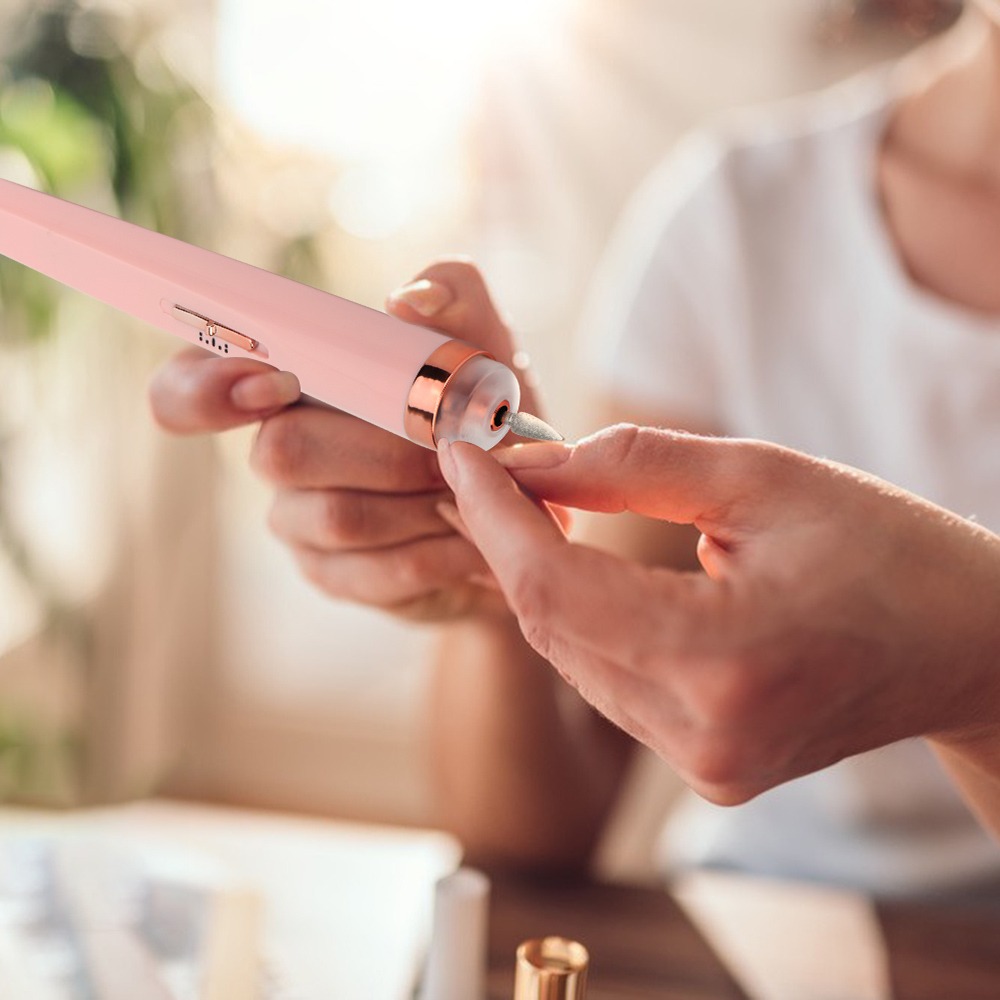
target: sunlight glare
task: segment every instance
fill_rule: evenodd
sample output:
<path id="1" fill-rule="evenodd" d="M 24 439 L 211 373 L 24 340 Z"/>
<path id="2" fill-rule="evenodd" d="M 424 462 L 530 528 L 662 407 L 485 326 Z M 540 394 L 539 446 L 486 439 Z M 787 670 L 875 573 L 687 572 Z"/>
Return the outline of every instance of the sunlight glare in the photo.
<path id="1" fill-rule="evenodd" d="M 483 74 L 496 60 L 544 45 L 555 36 L 572 0 L 423 0 L 418 5 L 409 0 L 332 0 L 319 4 L 311 0 L 219 0 L 219 85 L 225 102 L 268 139 L 298 145 L 348 161 L 373 161 L 424 153 L 452 140 L 471 110 Z"/>

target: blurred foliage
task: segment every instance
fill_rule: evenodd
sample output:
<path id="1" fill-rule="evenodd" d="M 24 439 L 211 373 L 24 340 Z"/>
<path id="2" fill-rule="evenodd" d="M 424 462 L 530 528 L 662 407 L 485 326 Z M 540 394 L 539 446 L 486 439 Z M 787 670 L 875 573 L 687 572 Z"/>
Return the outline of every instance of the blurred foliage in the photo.
<path id="1" fill-rule="evenodd" d="M 218 133 L 211 108 L 191 83 L 171 69 L 159 46 L 169 9 L 159 3 L 154 16 L 141 2 L 100 7 L 100 0 L 22 0 L 15 10 L 0 3 L 0 173 L 191 243 L 206 243 L 227 220 L 215 186 L 212 155 Z M 0 798 L 65 804 L 77 800 L 88 790 L 88 745 L 104 718 L 99 706 L 86 705 L 74 723 L 54 723 L 28 699 L 10 695 L 9 676 L 0 678 Z M 20 534 L 8 512 L 10 449 L 18 424 L 0 405 L 0 555 L 31 594 L 41 613 L 41 628 L 23 647 L 5 654 L 0 664 L 7 667 L 15 654 L 38 670 L 70 671 L 87 701 L 96 654 L 96 626 L 92 609 L 62 595 L 34 556 L 34 540 Z M 57 331 L 56 315 L 62 296 L 73 294 L 54 281 L 0 257 L 0 346 L 5 364 L 44 364 L 44 345 Z M 282 235 L 258 225 L 252 213 L 244 223 L 268 234 L 263 265 L 318 284 L 322 278 L 315 234 Z"/>
<path id="2" fill-rule="evenodd" d="M 14 19 L 0 40 L 0 151 L 13 151 L 26 160 L 41 189 L 62 196 L 105 187 L 110 196 L 107 210 L 179 238 L 191 238 L 178 166 L 183 143 L 197 142 L 197 132 L 208 132 L 211 110 L 192 87 L 172 74 L 143 36 L 150 28 L 140 23 L 138 13 L 128 19 L 68 0 L 26 7 Z M 60 292 L 50 280 L 4 260 L 0 264 L 0 294 L 3 304 L 3 338 L 36 337 L 51 331 L 54 305 Z M 127 48 L 128 41 L 139 48 L 146 71 L 140 74 L 137 53 Z"/>
<path id="3" fill-rule="evenodd" d="M 0 714 L 0 802 L 15 800 L 53 804 L 67 804 L 75 799 L 81 780 L 81 768 L 85 755 L 81 736 L 76 732 L 49 733 L 47 725 L 32 718 L 29 712 L 4 707 Z"/>
<path id="4" fill-rule="evenodd" d="M 181 238 L 195 237 L 189 202 L 199 185 L 210 183 L 207 157 L 185 157 L 185 149 L 206 149 L 213 119 L 209 107 L 190 85 L 169 71 L 150 40 L 154 25 L 144 23 L 138 7 L 126 17 L 67 0 L 50 1 L 5 12 L 0 32 L 0 162 L 49 193 L 77 200 Z M 7 703 L 0 714 L 0 799 L 65 802 L 77 794 L 86 762 L 86 718 L 68 730 L 51 731 L 30 706 Z M 33 593 L 42 611 L 42 632 L 56 660 L 70 654 L 86 676 L 94 645 L 89 611 L 63 599 L 33 559 L 30 539 L 22 538 L 6 513 L 4 468 L 10 429 L 0 427 L 0 548 L 8 564 Z M 0 345 L 19 350 L 18 362 L 33 363 L 33 345 L 54 332 L 57 305 L 65 290 L 54 281 L 0 257 Z M 8 350 L 5 364 L 15 358 Z"/>

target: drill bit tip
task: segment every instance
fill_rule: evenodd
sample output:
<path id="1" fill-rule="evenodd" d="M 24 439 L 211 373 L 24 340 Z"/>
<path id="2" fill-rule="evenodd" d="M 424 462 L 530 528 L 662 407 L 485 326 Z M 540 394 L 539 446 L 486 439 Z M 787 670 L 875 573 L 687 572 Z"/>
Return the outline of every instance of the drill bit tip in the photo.
<path id="1" fill-rule="evenodd" d="M 539 418 L 529 413 L 516 413 L 509 410 L 504 420 L 513 433 L 519 436 L 540 441 L 553 441 L 560 442 L 566 440 L 556 430 Z"/>

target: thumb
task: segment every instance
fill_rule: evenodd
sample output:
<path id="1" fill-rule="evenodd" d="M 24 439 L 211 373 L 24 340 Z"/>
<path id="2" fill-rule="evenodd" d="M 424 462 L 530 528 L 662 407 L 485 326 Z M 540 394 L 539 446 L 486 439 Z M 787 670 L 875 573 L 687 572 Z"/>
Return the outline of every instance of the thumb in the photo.
<path id="1" fill-rule="evenodd" d="M 763 488 L 768 486 L 768 506 L 773 508 L 773 488 L 785 450 L 762 442 L 696 436 L 680 432 L 625 424 L 607 428 L 569 448 L 561 463 L 554 461 L 549 445 L 523 445 L 496 454 L 497 461 L 506 466 L 524 488 L 546 501 L 581 509 L 613 513 L 627 511 L 676 523 L 696 525 L 700 530 L 714 534 L 720 527 L 753 520 Z M 537 454 L 539 465 L 535 466 L 532 457 Z"/>

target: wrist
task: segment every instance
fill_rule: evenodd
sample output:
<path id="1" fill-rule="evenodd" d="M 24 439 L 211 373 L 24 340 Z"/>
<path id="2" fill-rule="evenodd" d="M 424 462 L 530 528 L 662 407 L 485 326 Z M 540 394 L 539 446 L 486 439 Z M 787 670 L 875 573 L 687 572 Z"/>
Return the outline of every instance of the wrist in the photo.
<path id="1" fill-rule="evenodd" d="M 939 523 L 946 529 L 941 545 L 924 547 L 921 566 L 904 561 L 901 590 L 909 607 L 906 626 L 913 641 L 909 648 L 913 668 L 910 684 L 918 687 L 925 725 L 922 733 L 936 745 L 953 748 L 960 753 L 984 751 L 1000 734 L 1000 537 L 973 523 L 938 510 Z M 915 538 L 914 548 L 923 548 L 920 537 Z"/>

